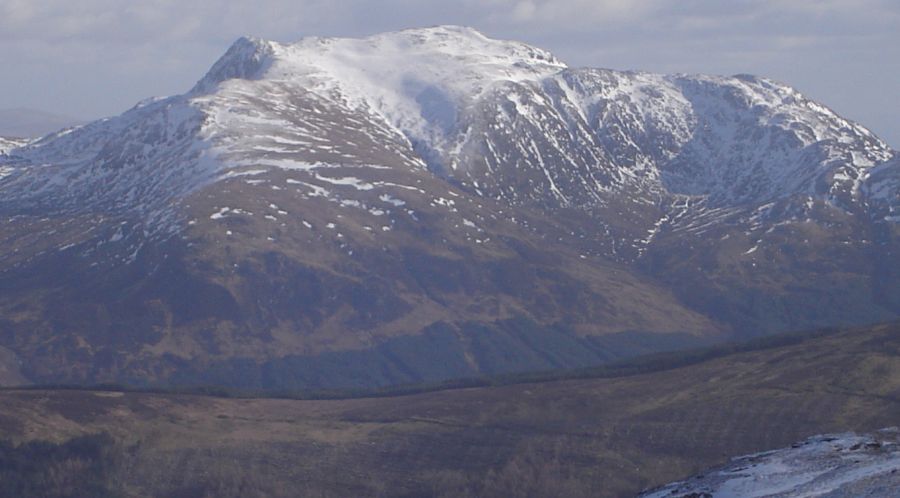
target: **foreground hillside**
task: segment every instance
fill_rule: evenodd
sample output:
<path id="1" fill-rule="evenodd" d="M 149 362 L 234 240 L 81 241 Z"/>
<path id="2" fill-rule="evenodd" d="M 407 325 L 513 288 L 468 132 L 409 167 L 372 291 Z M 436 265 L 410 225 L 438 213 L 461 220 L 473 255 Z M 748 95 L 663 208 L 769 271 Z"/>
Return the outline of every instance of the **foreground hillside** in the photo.
<path id="1" fill-rule="evenodd" d="M 410 396 L 333 400 L 233 399 L 185 395 L 103 391 L 6 390 L 0 393 L 0 434 L 5 441 L 0 456 L 0 479 L 7 497 L 30 493 L 50 497 L 60 490 L 96 496 L 221 496 L 629 496 L 725 462 L 731 456 L 783 447 L 813 434 L 874 430 L 900 422 L 900 323 L 825 333 L 785 345 L 727 355 L 678 368 L 624 377 L 588 378 L 430 392 Z M 645 367 L 677 361 L 671 357 L 645 363 Z"/>

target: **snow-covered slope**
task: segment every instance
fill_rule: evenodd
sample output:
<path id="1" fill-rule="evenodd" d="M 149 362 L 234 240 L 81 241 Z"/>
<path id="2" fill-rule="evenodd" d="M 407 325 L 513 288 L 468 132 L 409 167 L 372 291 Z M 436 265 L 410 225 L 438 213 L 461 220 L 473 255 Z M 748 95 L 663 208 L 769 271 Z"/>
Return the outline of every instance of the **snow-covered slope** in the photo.
<path id="1" fill-rule="evenodd" d="M 672 484 L 641 495 L 645 498 L 678 498 L 697 497 L 720 498 L 761 498 L 765 497 L 800 498 L 828 497 L 832 498 L 885 497 L 895 496 L 900 486 L 900 442 L 896 428 L 872 435 L 842 434 L 815 436 L 788 448 L 736 458 L 728 465 L 681 482 Z"/>
<path id="2" fill-rule="evenodd" d="M 865 193 L 872 206 L 876 219 L 882 219 L 887 222 L 892 223 L 900 222 L 900 156 L 895 156 L 894 160 L 869 169 L 866 174 Z"/>
<path id="3" fill-rule="evenodd" d="M 864 192 L 885 190 L 865 188 L 873 168 L 890 160 L 895 152 L 869 132 L 783 85 L 756 77 L 671 76 L 589 69 L 569 69 L 547 52 L 519 43 L 492 40 L 469 28 L 443 27 L 379 35 L 364 39 L 307 38 L 291 45 L 242 37 L 188 95 L 144 103 L 122 116 L 45 138 L 3 163 L 16 171 L 2 185 L 7 201 L 19 204 L 68 199 L 73 209 L 99 198 L 91 185 L 104 184 L 100 198 L 110 197 L 118 207 L 161 204 L 212 181 L 229 168 L 250 167 L 308 168 L 312 165 L 371 162 L 377 158 L 393 167 L 413 168 L 428 165 L 434 173 L 450 177 L 478 195 L 518 204 L 589 209 L 619 203 L 659 204 L 661 197 L 695 197 L 692 205 L 712 208 L 753 207 L 800 194 L 845 208 L 865 202 Z M 659 220 L 634 216 L 641 230 L 657 225 Z M 335 131 L 341 128 L 357 134 L 363 144 Z M 53 187 L 66 184 L 65 193 Z"/>
<path id="4" fill-rule="evenodd" d="M 503 196 L 514 202 L 530 199 L 560 205 L 589 205 L 603 202 L 609 191 L 640 183 L 649 199 L 661 192 L 709 197 L 715 206 L 765 202 L 799 193 L 834 199 L 857 195 L 870 167 L 890 160 L 894 151 L 867 130 L 840 117 L 788 87 L 765 79 L 752 77 L 671 76 L 589 69 L 569 69 L 548 53 L 523 44 L 491 40 L 468 28 L 443 27 L 380 35 L 361 40 L 308 38 L 291 45 L 242 38 L 195 88 L 194 93 L 215 93 L 216 87 L 228 91 L 236 76 L 255 95 L 265 95 L 273 84 L 283 89 L 273 95 L 302 91 L 371 114 L 407 138 L 419 155 L 437 172 L 450 175 L 489 195 Z"/>
<path id="5" fill-rule="evenodd" d="M 242 37 L 188 95 L 163 99 L 151 99 L 120 116 L 49 136 L 3 161 L 10 174 L 2 186 L 5 204 L 77 211 L 102 206 L 150 212 L 222 176 L 226 171 L 246 166 L 309 170 L 328 165 L 381 162 L 393 168 L 425 166 L 406 139 L 439 144 L 441 135 L 456 124 L 451 114 L 499 82 L 535 79 L 562 69 L 563 65 L 544 52 L 519 43 L 491 41 L 471 29 L 447 27 L 377 36 L 365 40 L 307 39 L 290 46 Z"/>
<path id="6" fill-rule="evenodd" d="M 204 154 L 208 147 L 197 135 L 204 118 L 180 96 L 140 104 L 122 115 L 49 135 L 13 151 L 0 162 L 9 172 L 0 185 L 4 195 L 0 208 L 7 211 L 38 210 L 48 213 L 89 213 L 105 210 L 142 213 L 150 218 L 146 224 L 156 229 L 165 227 L 160 213 L 167 208 L 170 201 L 213 179 L 213 172 L 222 169 Z"/>
<path id="7" fill-rule="evenodd" d="M 26 145 L 29 141 L 28 139 L 14 138 L 0 137 L 0 156 L 2 156 L 12 151 L 12 150 Z M 8 166 L 0 166 L 0 180 L 10 175 L 14 172 L 14 169 Z"/>
<path id="8" fill-rule="evenodd" d="M 193 93 L 212 93 L 221 84 L 235 78 L 285 83 L 296 89 L 303 89 L 325 99 L 337 101 L 353 109 L 363 109 L 377 114 L 413 140 L 423 142 L 435 148 L 445 145 L 457 127 L 459 112 L 503 82 L 535 81 L 564 69 L 565 65 L 545 51 L 519 43 L 492 40 L 469 28 L 447 26 L 379 35 L 363 39 L 307 38 L 289 45 L 247 38 L 240 39 L 197 85 Z"/>
<path id="9" fill-rule="evenodd" d="M 31 140 L 28 139 L 18 138 L 0 137 L 0 155 L 6 154 L 13 149 L 24 146 L 26 144 Z"/>

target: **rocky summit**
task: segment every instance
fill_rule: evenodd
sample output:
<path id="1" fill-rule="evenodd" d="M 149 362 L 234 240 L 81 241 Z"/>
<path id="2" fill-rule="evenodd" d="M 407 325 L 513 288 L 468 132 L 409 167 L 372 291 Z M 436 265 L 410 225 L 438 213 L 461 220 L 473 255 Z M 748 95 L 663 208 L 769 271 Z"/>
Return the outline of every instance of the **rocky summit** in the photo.
<path id="1" fill-rule="evenodd" d="M 123 114 L 27 141 L 0 141 L 0 381 L 11 383 L 211 384 L 253 388 L 371 387 L 520 371 L 579 368 L 643 354 L 805 328 L 868 323 L 900 317 L 900 155 L 872 133 L 781 83 L 753 76 L 668 75 L 569 67 L 550 53 L 525 44 L 491 39 L 471 29 L 449 26 L 383 34 L 361 39 L 305 38 L 292 45 L 241 37 L 187 94 L 144 101 Z"/>

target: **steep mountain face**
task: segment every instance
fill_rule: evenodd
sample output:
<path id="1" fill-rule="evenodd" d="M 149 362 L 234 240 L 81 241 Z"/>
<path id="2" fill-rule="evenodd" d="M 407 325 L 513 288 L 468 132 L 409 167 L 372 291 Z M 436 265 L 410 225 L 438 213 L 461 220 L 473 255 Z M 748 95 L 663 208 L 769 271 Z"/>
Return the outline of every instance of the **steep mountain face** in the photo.
<path id="1" fill-rule="evenodd" d="M 240 38 L 187 95 L 144 101 L 125 114 L 45 137 L 0 157 L 0 213 L 8 220 L 0 229 L 0 344 L 15 355 L 25 376 L 35 381 L 104 381 L 204 383 L 273 387 L 379 385 L 508 371 L 582 366 L 641 353 L 814 325 L 875 321 L 900 314 L 897 244 L 900 175 L 896 153 L 866 130 L 779 84 L 755 77 L 690 77 L 569 68 L 545 51 L 514 42 L 495 41 L 467 28 L 445 27 L 380 35 L 360 40 L 309 38 L 290 45 Z"/>

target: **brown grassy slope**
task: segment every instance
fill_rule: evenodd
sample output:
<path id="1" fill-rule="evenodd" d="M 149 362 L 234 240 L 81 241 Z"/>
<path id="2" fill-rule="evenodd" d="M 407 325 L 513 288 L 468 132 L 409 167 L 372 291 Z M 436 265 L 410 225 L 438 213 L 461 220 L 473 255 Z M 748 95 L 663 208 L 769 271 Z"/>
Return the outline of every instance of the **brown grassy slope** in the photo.
<path id="1" fill-rule="evenodd" d="M 678 369 L 622 378 L 573 380 L 438 392 L 391 398 L 314 401 L 259 399 L 224 399 L 198 396 L 64 391 L 8 391 L 0 393 L 0 437 L 20 443 L 41 438 L 60 442 L 84 433 L 109 432 L 118 441 L 116 462 L 105 475 L 110 488 L 126 496 L 628 496 L 642 489 L 684 477 L 737 455 L 783 446 L 815 433 L 871 429 L 900 424 L 900 322 L 836 333 L 789 346 L 737 354 Z"/>
<path id="2" fill-rule="evenodd" d="M 88 216 L 47 223 L 42 215 L 25 216 L 0 226 L 0 343 L 14 356 L 6 364 L 17 367 L 30 384 L 107 382 L 269 388 L 373 387 L 496 373 L 597 365 L 622 355 L 640 355 L 645 334 L 669 334 L 649 343 L 671 349 L 723 338 L 728 327 L 684 307 L 674 295 L 637 271 L 598 255 L 588 257 L 561 236 L 576 231 L 543 214 L 518 211 L 512 214 L 501 205 L 469 195 L 425 171 L 379 170 L 370 171 L 365 181 L 420 186 L 403 193 L 403 210 L 380 199 L 389 195 L 380 190 L 343 192 L 370 209 L 351 207 L 307 193 L 297 182 L 311 180 L 295 171 L 273 171 L 246 184 L 240 177 L 210 185 L 186 199 L 184 237 L 108 244 L 127 223 L 142 223 L 136 218 L 102 217 L 102 228 L 84 231 L 84 224 L 101 222 Z M 440 192 L 456 202 L 453 212 L 424 192 Z M 505 332 L 507 320 L 532 321 L 531 326 Z M 352 177 L 362 174 L 358 168 L 331 168 L 332 173 Z M 533 232 L 508 220 L 512 215 L 542 229 Z M 220 216 L 226 206 L 250 214 Z M 142 246 L 131 262 L 132 244 Z M 414 350 L 430 352 L 429 362 Z M 78 243 L 66 252 L 55 247 Z"/>

